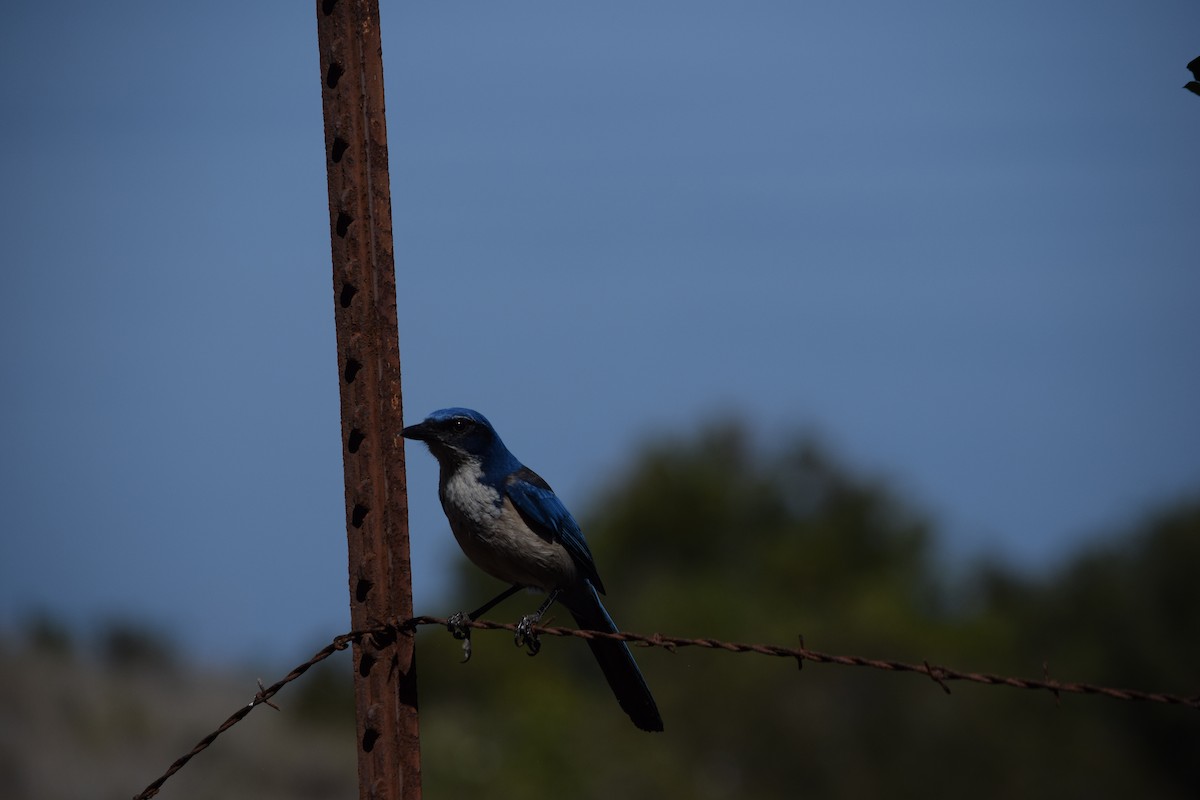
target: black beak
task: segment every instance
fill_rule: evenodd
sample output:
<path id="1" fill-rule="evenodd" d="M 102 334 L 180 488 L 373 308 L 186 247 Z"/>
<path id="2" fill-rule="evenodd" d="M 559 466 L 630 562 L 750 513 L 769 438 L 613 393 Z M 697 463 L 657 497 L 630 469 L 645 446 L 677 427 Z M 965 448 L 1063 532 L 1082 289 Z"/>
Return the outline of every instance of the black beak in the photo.
<path id="1" fill-rule="evenodd" d="M 432 432 L 426 423 L 421 423 L 405 427 L 401 432 L 401 436 L 407 439 L 427 442 L 433 438 Z"/>

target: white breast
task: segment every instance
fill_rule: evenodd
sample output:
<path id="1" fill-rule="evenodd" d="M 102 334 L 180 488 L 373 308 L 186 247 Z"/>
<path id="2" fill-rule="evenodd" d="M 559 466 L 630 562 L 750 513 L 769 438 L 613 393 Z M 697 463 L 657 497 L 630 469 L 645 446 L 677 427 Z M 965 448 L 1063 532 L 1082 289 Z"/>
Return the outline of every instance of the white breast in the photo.
<path id="1" fill-rule="evenodd" d="M 501 512 L 500 495 L 496 490 L 481 482 L 482 472 L 477 462 L 463 465 L 445 479 L 441 488 L 441 497 L 444 509 L 448 516 L 455 515 L 466 523 L 479 526 L 487 526 L 495 523 Z"/>
<path id="2" fill-rule="evenodd" d="M 441 491 L 443 507 L 457 542 L 470 560 L 486 572 L 502 581 L 549 590 L 572 586 L 577 579 L 574 561 L 560 544 L 546 540 L 528 527 L 507 498 L 502 501 L 498 491 L 480 482 L 482 474 L 479 464 L 465 464 L 444 480 Z"/>

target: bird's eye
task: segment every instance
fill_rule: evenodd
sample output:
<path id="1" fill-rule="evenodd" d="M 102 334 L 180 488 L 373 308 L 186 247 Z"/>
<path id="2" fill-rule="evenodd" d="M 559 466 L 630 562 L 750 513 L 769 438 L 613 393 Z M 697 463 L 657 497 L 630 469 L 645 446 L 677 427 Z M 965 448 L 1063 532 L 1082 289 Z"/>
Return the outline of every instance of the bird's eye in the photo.
<path id="1" fill-rule="evenodd" d="M 451 429 L 456 432 L 464 432 L 468 427 L 468 421 L 464 418 L 455 418 L 451 420 Z"/>

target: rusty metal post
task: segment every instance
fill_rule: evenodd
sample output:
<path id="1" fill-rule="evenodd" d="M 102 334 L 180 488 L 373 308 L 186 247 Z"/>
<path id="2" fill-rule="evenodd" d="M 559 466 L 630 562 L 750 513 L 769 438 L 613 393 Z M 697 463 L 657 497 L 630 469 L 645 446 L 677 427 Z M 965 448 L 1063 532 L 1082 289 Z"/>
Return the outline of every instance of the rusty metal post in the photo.
<path id="1" fill-rule="evenodd" d="M 398 434 L 402 427 L 401 393 L 392 230 L 378 0 L 316 0 L 325 133 L 342 427 L 352 626 L 357 630 L 412 617 L 412 606 L 404 454 Z M 400 634 L 396 639 L 363 641 L 353 649 L 361 800 L 417 800 L 421 795 L 419 738 L 414 641 L 412 634 Z"/>

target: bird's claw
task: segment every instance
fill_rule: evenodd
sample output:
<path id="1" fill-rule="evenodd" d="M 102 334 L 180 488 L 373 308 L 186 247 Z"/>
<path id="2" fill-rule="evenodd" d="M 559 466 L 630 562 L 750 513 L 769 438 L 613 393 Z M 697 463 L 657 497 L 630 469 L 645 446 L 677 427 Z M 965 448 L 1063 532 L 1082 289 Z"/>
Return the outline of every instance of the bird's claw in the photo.
<path id="1" fill-rule="evenodd" d="M 472 653 L 472 648 L 470 634 L 470 628 L 467 623 L 471 622 L 471 618 L 464 612 L 457 612 L 447 619 L 447 629 L 455 639 L 462 640 L 463 658 L 461 663 L 466 663 L 470 660 Z"/>
<path id="2" fill-rule="evenodd" d="M 530 614 L 522 617 L 517 624 L 514 640 L 517 647 L 526 647 L 529 656 L 536 656 L 541 646 L 538 634 L 534 631 L 534 627 L 540 620 L 540 614 Z"/>

